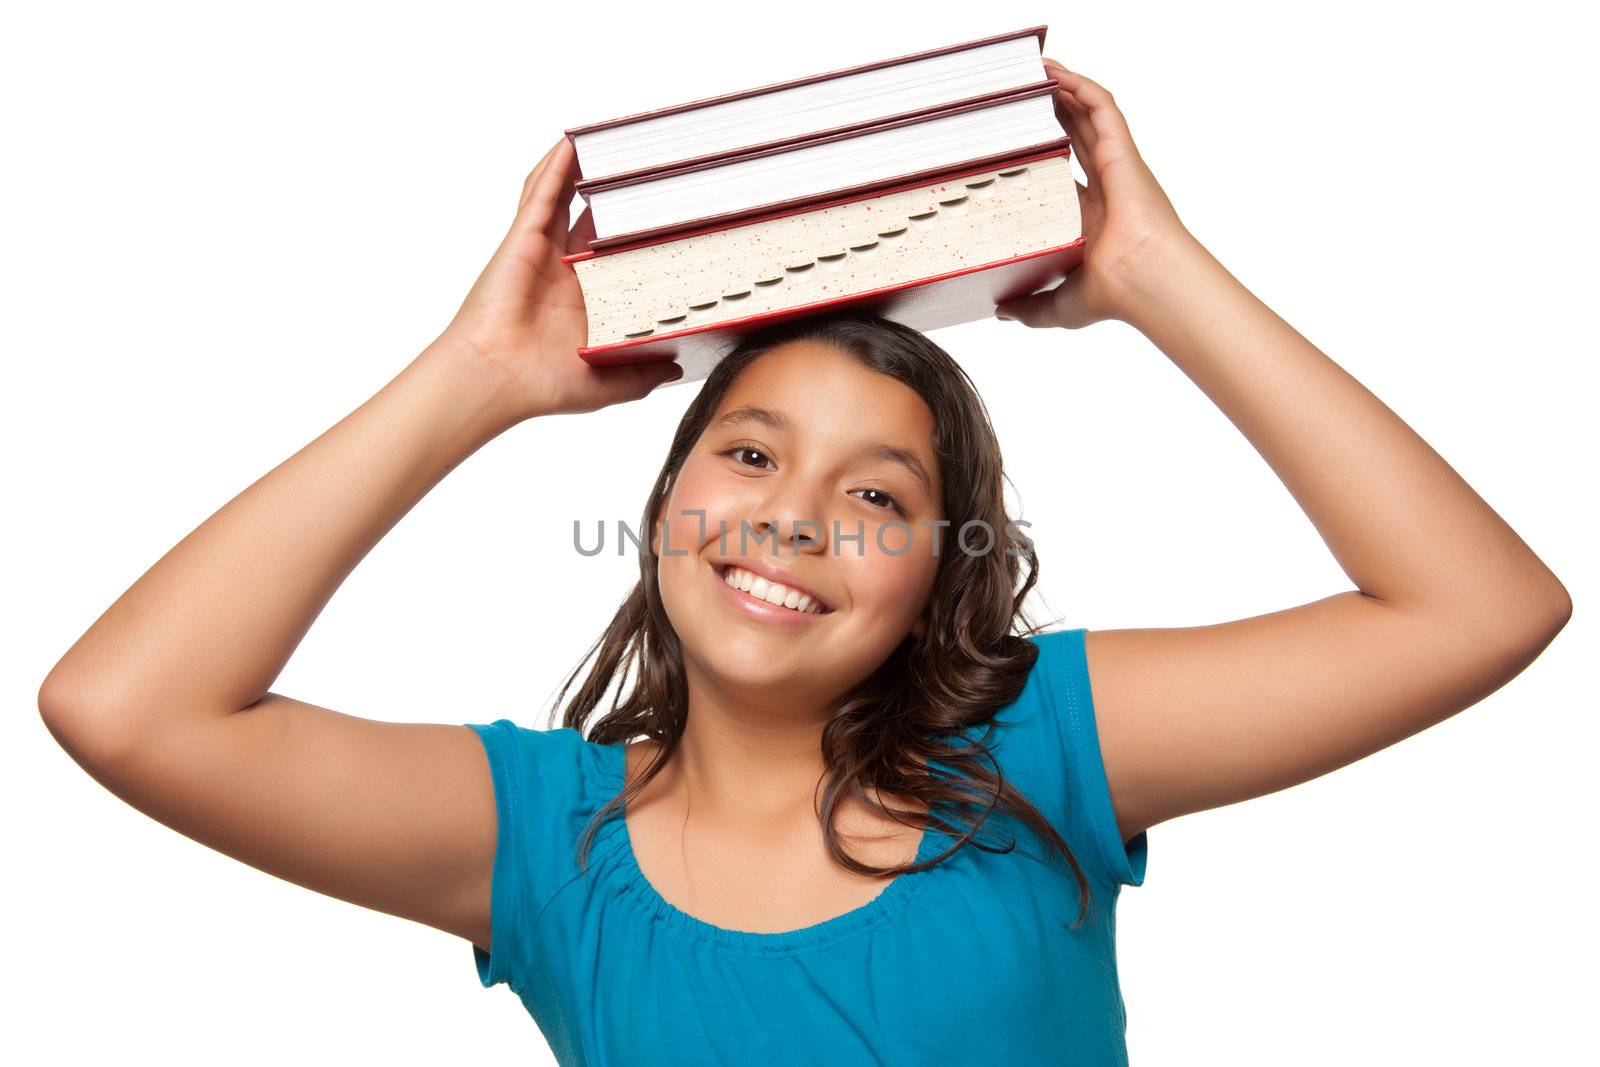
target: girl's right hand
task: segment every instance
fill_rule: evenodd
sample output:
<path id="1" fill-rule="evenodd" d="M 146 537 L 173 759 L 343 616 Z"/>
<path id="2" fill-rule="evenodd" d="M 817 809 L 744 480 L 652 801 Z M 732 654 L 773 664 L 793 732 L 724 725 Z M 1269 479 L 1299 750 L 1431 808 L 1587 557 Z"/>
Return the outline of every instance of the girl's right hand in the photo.
<path id="1" fill-rule="evenodd" d="M 574 270 L 561 260 L 570 247 L 577 249 L 592 227 L 587 208 L 569 235 L 568 210 L 576 180 L 575 152 L 568 138 L 562 136 L 526 178 L 517 217 L 455 316 L 435 345 L 455 349 L 491 368 L 500 382 L 511 423 L 539 415 L 584 412 L 640 398 L 662 383 L 681 377 L 682 369 L 675 361 L 604 368 L 593 367 L 576 354 L 588 335 L 583 297 Z"/>

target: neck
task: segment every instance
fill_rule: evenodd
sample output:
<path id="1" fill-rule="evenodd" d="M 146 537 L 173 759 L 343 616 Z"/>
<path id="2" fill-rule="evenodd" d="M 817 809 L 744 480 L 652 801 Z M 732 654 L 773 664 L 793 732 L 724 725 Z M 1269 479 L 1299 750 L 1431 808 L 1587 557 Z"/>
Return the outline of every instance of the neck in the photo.
<path id="1" fill-rule="evenodd" d="M 683 798 L 698 810 L 761 818 L 814 817 L 813 797 L 824 772 L 820 738 L 832 710 L 795 695 L 775 698 L 771 693 L 728 692 L 690 671 L 687 723 L 670 771 Z"/>

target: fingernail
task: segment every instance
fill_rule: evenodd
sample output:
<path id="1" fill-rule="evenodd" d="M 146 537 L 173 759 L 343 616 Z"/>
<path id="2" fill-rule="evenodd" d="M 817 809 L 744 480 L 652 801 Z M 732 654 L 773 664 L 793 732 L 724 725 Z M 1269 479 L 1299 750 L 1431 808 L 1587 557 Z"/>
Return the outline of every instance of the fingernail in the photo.
<path id="1" fill-rule="evenodd" d="M 995 313 L 996 318 L 1009 321 L 1013 320 L 1013 316 L 1003 311 L 997 309 Z"/>

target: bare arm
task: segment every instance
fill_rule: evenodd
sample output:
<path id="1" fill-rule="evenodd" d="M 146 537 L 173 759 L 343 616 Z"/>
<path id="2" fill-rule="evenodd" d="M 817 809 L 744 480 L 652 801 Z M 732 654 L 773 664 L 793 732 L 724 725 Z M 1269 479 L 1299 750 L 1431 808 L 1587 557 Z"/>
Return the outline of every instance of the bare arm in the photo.
<path id="1" fill-rule="evenodd" d="M 96 621 L 49 673 L 39 692 L 40 711 L 53 735 L 90 774 L 130 804 L 194 839 L 300 885 L 488 943 L 489 891 L 496 832 L 492 785 L 482 745 L 465 726 L 396 724 L 355 718 L 267 691 L 330 597 L 360 560 L 451 469 L 506 429 L 536 415 L 584 411 L 640 397 L 664 379 L 664 369 L 593 372 L 574 355 L 586 328 L 576 280 L 562 262 L 574 171 L 570 145 L 563 137 L 528 178 L 513 226 L 447 330 L 369 400 L 234 498 L 161 558 Z"/>
<path id="2" fill-rule="evenodd" d="M 1165 819 L 1254 797 L 1308 780 L 1386 747 L 1472 705 L 1514 677 L 1546 647 L 1570 617 L 1571 599 L 1553 573 L 1448 464 L 1385 405 L 1254 296 L 1187 232 L 1139 156 L 1120 111 L 1104 88 L 1049 61 L 1062 88 L 1058 98 L 1091 184 L 1079 190 L 1090 245 L 1084 266 L 1058 290 L 1016 301 L 1001 310 L 1031 325 L 1076 327 L 1113 317 L 1141 330 L 1211 399 L 1259 451 L 1300 504 L 1356 587 L 1305 605 L 1213 626 L 1092 632 L 1086 645 L 1107 773 L 1124 839 Z"/>
<path id="3" fill-rule="evenodd" d="M 1204 391 L 1262 453 L 1313 523 L 1357 589 L 1266 615 L 1213 626 L 1098 632 L 1088 637 L 1092 684 L 1112 723 L 1105 742 L 1117 767 L 1127 834 L 1164 819 L 1268 793 L 1311 779 L 1398 742 L 1474 704 L 1515 677 L 1550 643 L 1571 614 L 1570 597 L 1551 571 L 1470 486 L 1398 416 L 1249 292 L 1196 242 L 1161 248 L 1134 322 Z"/>

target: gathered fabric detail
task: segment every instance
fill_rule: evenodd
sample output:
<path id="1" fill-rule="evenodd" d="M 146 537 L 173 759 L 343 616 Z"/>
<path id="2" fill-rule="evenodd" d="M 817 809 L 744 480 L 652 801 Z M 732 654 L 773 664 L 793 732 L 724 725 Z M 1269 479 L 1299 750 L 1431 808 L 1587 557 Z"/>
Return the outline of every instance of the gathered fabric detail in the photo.
<path id="1" fill-rule="evenodd" d="M 776 932 L 741 931 L 717 926 L 686 913 L 664 898 L 647 879 L 637 861 L 623 812 L 614 812 L 597 831 L 591 851 L 591 870 L 597 891 L 610 893 L 634 908 L 644 911 L 654 922 L 685 937 L 716 945 L 720 949 L 750 955 L 785 955 L 823 948 L 868 932 L 895 918 L 911 901 L 937 868 L 901 874 L 890 880 L 873 900 L 839 915 L 795 930 Z M 589 812 L 596 811 L 623 788 L 626 779 L 624 744 L 600 745 L 601 772 L 596 779 L 604 793 Z M 930 856 L 936 832 L 930 828 L 925 829 L 915 858 L 920 861 Z"/>

